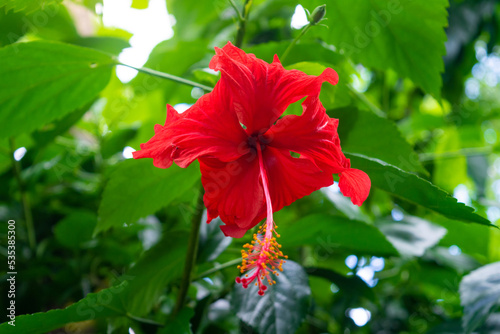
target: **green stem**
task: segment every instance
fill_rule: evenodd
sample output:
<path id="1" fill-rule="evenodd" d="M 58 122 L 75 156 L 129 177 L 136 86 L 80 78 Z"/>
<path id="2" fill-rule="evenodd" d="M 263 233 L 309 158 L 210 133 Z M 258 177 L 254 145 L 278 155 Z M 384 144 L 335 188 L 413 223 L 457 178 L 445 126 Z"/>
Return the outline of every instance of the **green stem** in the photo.
<path id="1" fill-rule="evenodd" d="M 240 11 L 234 1 L 235 0 L 229 0 L 229 1 L 231 5 L 234 9 L 236 12 L 238 16 L 239 21 L 242 21 L 243 19 L 243 17 Z"/>
<path id="2" fill-rule="evenodd" d="M 383 111 L 373 103 L 363 94 L 359 92 L 350 85 L 348 84 L 347 86 L 348 88 L 354 96 L 364 103 L 372 112 L 381 117 L 385 117 L 385 115 Z"/>
<path id="3" fill-rule="evenodd" d="M 198 247 L 198 244 L 200 225 L 204 207 L 203 200 L 203 188 L 201 187 L 194 212 L 191 221 L 191 229 L 187 247 L 187 251 L 182 279 L 180 288 L 173 313 L 173 316 L 177 315 L 184 305 L 188 290 L 191 282 L 192 270 L 195 264 Z"/>
<path id="4" fill-rule="evenodd" d="M 126 317 L 133 320 L 138 322 L 141 323 L 152 325 L 159 327 L 164 327 L 165 325 L 161 323 L 157 322 L 153 320 L 143 318 L 135 316 L 129 313 L 126 313 Z"/>
<path id="5" fill-rule="evenodd" d="M 177 82 L 183 84 L 203 89 L 205 91 L 209 92 L 213 90 L 213 87 L 206 86 L 186 79 L 166 73 L 154 70 L 148 68 L 140 67 L 140 68 L 119 62 L 117 62 L 117 65 L 119 65 L 131 68 L 143 73 Z"/>
<path id="6" fill-rule="evenodd" d="M 309 23 L 304 27 L 296 38 L 292 41 L 283 54 L 280 59 L 280 60 L 283 64 L 285 58 L 286 58 L 291 50 L 296 44 L 301 37 L 309 30 L 312 25 Z"/>
<path id="7" fill-rule="evenodd" d="M 28 194 L 27 194 L 24 183 L 21 176 L 21 166 L 19 162 L 15 160 L 14 155 L 15 150 L 16 150 L 14 138 L 10 138 L 10 155 L 12 162 L 14 174 L 16 181 L 17 181 L 21 197 L 21 202 L 23 209 L 26 224 L 29 246 L 35 253 L 36 249 L 36 239 L 33 220 L 32 215 L 31 207 Z"/>
<path id="8" fill-rule="evenodd" d="M 423 162 L 429 161 L 437 159 L 446 159 L 455 158 L 463 156 L 469 156 L 484 155 L 492 153 L 493 150 L 492 147 L 476 147 L 474 148 L 465 148 L 455 151 L 446 152 L 438 153 L 423 153 L 419 154 L 419 160 Z"/>
<path id="9" fill-rule="evenodd" d="M 239 258 L 227 262 L 220 265 L 217 265 L 213 268 L 201 273 L 196 276 L 193 280 L 197 280 L 207 276 L 211 274 L 229 267 L 231 267 L 235 265 L 240 263 L 242 261 L 241 258 Z"/>
<path id="10" fill-rule="evenodd" d="M 250 8 L 252 4 L 252 0 L 245 0 L 244 6 L 243 9 L 243 14 L 239 14 L 239 22 L 237 30 L 237 34 L 235 42 L 235 46 L 239 48 L 241 48 L 243 41 L 246 29 L 246 24 Z"/>

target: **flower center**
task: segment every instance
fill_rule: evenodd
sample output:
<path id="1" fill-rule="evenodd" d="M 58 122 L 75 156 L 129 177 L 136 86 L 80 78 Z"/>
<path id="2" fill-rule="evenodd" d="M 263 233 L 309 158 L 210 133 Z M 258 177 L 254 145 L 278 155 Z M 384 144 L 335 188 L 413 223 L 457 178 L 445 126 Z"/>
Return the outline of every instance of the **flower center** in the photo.
<path id="1" fill-rule="evenodd" d="M 255 285 L 259 287 L 258 294 L 262 296 L 267 289 L 265 282 L 267 279 L 268 284 L 272 285 L 276 283 L 270 276 L 272 272 L 275 276 L 279 276 L 278 270 L 283 271 L 282 266 L 285 261 L 279 257 L 289 258 L 280 251 L 281 245 L 277 242 L 276 238 L 280 236 L 276 231 L 277 227 L 273 220 L 273 213 L 266 171 L 264 167 L 263 161 L 261 144 L 257 143 L 255 147 L 257 151 L 259 161 L 260 175 L 262 181 L 266 203 L 267 215 L 266 223 L 259 227 L 258 233 L 254 234 L 252 242 L 244 245 L 242 252 L 242 264 L 238 267 L 242 273 L 246 273 L 244 278 L 237 277 L 236 282 L 242 284 L 245 289 L 256 280 Z"/>
<path id="2" fill-rule="evenodd" d="M 254 134 L 250 136 L 249 136 L 247 140 L 247 143 L 248 147 L 256 152 L 257 150 L 257 146 L 260 146 L 260 148 L 263 152 L 265 150 L 266 146 L 270 141 L 268 137 L 264 134 Z"/>

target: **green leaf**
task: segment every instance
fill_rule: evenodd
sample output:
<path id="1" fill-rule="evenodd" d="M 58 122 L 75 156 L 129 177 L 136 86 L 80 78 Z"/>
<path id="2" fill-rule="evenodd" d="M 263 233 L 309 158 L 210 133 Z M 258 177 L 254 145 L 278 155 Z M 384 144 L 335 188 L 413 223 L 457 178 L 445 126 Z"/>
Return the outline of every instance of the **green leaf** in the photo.
<path id="1" fill-rule="evenodd" d="M 29 132 L 65 115 L 93 100 L 102 89 L 107 85 L 112 71 L 113 61 L 108 55 L 95 50 L 60 43 L 36 41 L 25 43 L 13 44 L 0 49 L 0 105 L 0 139 L 25 132 Z"/>
<path id="2" fill-rule="evenodd" d="M 32 12 L 38 9 L 43 9 L 49 6 L 59 5 L 62 0 L 14 0 L 16 1 L 8 0 L 0 0 L 0 9 L 4 8 L 6 12 L 12 10 L 15 12 L 19 11 Z"/>
<path id="3" fill-rule="evenodd" d="M 153 214 L 192 187 L 199 178 L 197 163 L 186 169 L 182 169 L 174 165 L 166 169 L 155 168 L 150 159 L 143 160 L 128 160 L 121 162 L 112 173 L 109 181 L 105 188 L 99 210 L 99 220 L 94 233 L 104 231 L 114 226 L 120 226 L 126 223 L 134 223 L 140 218 Z"/>
<path id="4" fill-rule="evenodd" d="M 0 333 L 23 333 L 27 334 L 46 333 L 70 323 L 119 316 L 126 316 L 137 317 L 148 313 L 167 284 L 181 275 L 186 251 L 187 239 L 187 232 L 170 232 L 157 244 L 147 251 L 127 273 L 118 278 L 118 284 L 113 287 L 89 294 L 84 298 L 76 303 L 64 309 L 56 309 L 44 313 L 16 316 L 15 328 L 5 323 L 0 326 Z"/>
<path id="5" fill-rule="evenodd" d="M 500 308 L 500 262 L 496 262 L 482 267 L 472 272 L 463 278 L 460 284 L 460 292 L 461 304 L 464 308 L 464 315 L 462 319 L 462 324 L 466 334 L 472 333 L 477 328 L 487 320 L 488 316 Z"/>
<path id="6" fill-rule="evenodd" d="M 83 107 L 72 112 L 66 115 L 62 118 L 55 121 L 47 124 L 43 127 L 33 132 L 31 135 L 38 148 L 43 147 L 50 143 L 58 136 L 65 133 L 67 131 L 76 123 L 77 123 L 88 110 L 89 104 L 88 104 Z"/>
<path id="7" fill-rule="evenodd" d="M 200 228 L 199 242 L 197 260 L 198 263 L 203 263 L 212 261 L 216 260 L 219 255 L 231 244 L 233 238 L 224 236 L 219 227 L 224 224 L 222 222 L 219 218 L 214 219 L 210 224 L 206 224 L 206 212 L 205 210 L 202 220 Z"/>
<path id="8" fill-rule="evenodd" d="M 319 35 L 328 43 L 335 45 L 354 60 L 366 66 L 384 70 L 391 68 L 397 72 L 401 77 L 409 78 L 426 92 L 440 99 L 440 91 L 442 84 L 441 73 L 444 69 L 442 58 L 445 54 L 445 47 L 446 35 L 444 29 L 447 25 L 448 0 L 399 0 L 395 1 L 377 0 L 358 0 L 355 5 L 348 1 L 335 1 L 327 3 L 326 23 L 330 29 L 318 29 L 311 31 L 312 35 Z M 318 0 L 307 0 L 301 3 L 311 9 L 324 3 Z"/>
<path id="9" fill-rule="evenodd" d="M 459 151 L 462 147 L 458 130 L 454 127 L 445 128 L 443 135 L 437 139 L 437 146 L 434 152 L 436 156 L 433 176 L 433 182 L 447 191 L 451 192 L 460 184 L 464 183 L 468 180 L 467 173 L 467 161 L 464 155 L 458 155 L 455 157 L 446 157 L 446 153 Z M 444 154 L 444 158 L 440 156 Z"/>
<path id="10" fill-rule="evenodd" d="M 25 26 L 23 30 L 24 21 L 22 21 L 23 17 L 22 13 L 18 13 L 10 12 L 8 13 L 0 9 L 0 47 L 5 46 L 11 44 L 15 42 L 25 34 L 27 30 Z"/>
<path id="11" fill-rule="evenodd" d="M 197 38 L 209 38 L 208 30 L 213 33 L 220 31 L 221 25 L 223 26 L 225 20 L 228 24 L 234 22 L 231 17 L 225 17 L 221 14 L 230 4 L 226 1 L 210 1 L 188 0 L 166 0 L 168 12 L 178 18 L 183 18 L 176 21 L 173 28 L 176 36 L 180 40 L 193 40 Z"/>
<path id="12" fill-rule="evenodd" d="M 356 220 L 368 223 L 371 221 L 370 217 L 365 213 L 361 209 L 359 206 L 352 204 L 350 198 L 344 196 L 339 192 L 333 189 L 334 187 L 321 188 L 320 192 L 341 212 L 348 218 L 352 220 Z"/>
<path id="13" fill-rule="evenodd" d="M 66 247 L 71 248 L 79 248 L 83 242 L 91 240 L 93 231 L 97 222 L 97 217 L 93 212 L 81 210 L 83 211 L 75 211 L 68 215 L 55 226 L 54 233 L 57 240 Z"/>
<path id="14" fill-rule="evenodd" d="M 133 128 L 126 128 L 124 129 L 119 129 L 107 134 L 103 139 L 101 146 L 101 153 L 104 158 L 108 158 L 115 154 L 115 153 L 122 152 L 127 142 L 136 136 L 138 130 Z"/>
<path id="15" fill-rule="evenodd" d="M 303 268 L 298 264 L 292 261 L 287 261 L 283 266 L 283 272 L 275 279 L 277 283 L 267 288 L 264 296 L 258 295 L 258 287 L 252 284 L 245 290 L 240 284 L 235 284 L 233 303 L 237 315 L 240 319 L 254 328 L 261 334 L 290 333 L 294 333 L 302 322 L 308 311 L 311 292 L 308 282 L 308 278 Z"/>
<path id="16" fill-rule="evenodd" d="M 431 223 L 421 218 L 405 215 L 404 219 L 397 222 L 390 220 L 383 220 L 377 223 L 377 227 L 382 231 L 389 240 L 398 250 L 400 254 L 408 256 L 422 256 L 427 249 L 437 244 L 446 233 L 446 229 Z"/>
<path id="17" fill-rule="evenodd" d="M 402 136 L 400 132 L 393 122 L 369 112 L 357 109 L 352 107 L 330 110 L 327 113 L 332 117 L 339 119 L 338 131 L 343 150 L 353 153 L 360 154 L 379 159 L 407 171 L 427 174 L 427 172 L 422 166 L 418 159 L 418 155 L 413 150 L 406 140 Z"/>
<path id="18" fill-rule="evenodd" d="M 10 325 L 6 322 L 0 325 L 0 332 L 4 334 L 16 333 L 31 334 L 43 334 L 62 327 L 67 324 L 76 322 L 99 319 L 117 316 L 124 316 L 126 312 L 123 307 L 122 300 L 120 296 L 129 283 L 126 279 L 119 284 L 110 288 L 101 290 L 97 293 L 91 293 L 81 300 L 71 305 L 64 309 L 56 309 L 45 312 L 36 313 L 28 315 L 20 315 L 15 317 L 15 327 Z"/>
<path id="19" fill-rule="evenodd" d="M 149 312 L 168 283 L 181 276 L 187 248 L 187 232 L 167 232 L 165 236 L 157 244 L 147 251 L 127 273 L 130 283 L 124 290 L 122 296 L 124 302 L 124 306 L 127 311 L 135 316 L 143 316 Z"/>
<path id="20" fill-rule="evenodd" d="M 130 47 L 129 42 L 121 38 L 116 37 L 102 36 L 97 37 L 93 36 L 91 37 L 84 37 L 76 39 L 70 42 L 73 44 L 98 50 L 117 56 L 121 53 L 123 49 Z"/>
<path id="21" fill-rule="evenodd" d="M 473 208 L 459 202 L 455 198 L 426 180 L 381 160 L 358 154 L 354 154 L 345 152 L 347 157 L 351 159 L 351 167 L 360 169 L 367 173 L 371 179 L 372 185 L 403 199 L 439 213 L 451 219 L 493 226 L 488 220 L 475 213 Z"/>
<path id="22" fill-rule="evenodd" d="M 457 246 L 465 253 L 484 259 L 488 258 L 489 249 L 492 245 L 492 240 L 490 240 L 490 233 L 493 233 L 499 230 L 489 228 L 483 225 L 473 224 L 458 224 L 454 221 L 438 215 L 433 215 L 433 217 L 429 219 L 433 222 L 446 228 L 448 232 L 440 242 L 439 245 L 446 247 L 449 247 L 453 245 Z"/>
<path id="23" fill-rule="evenodd" d="M 354 252 L 358 254 L 367 254 L 383 256 L 397 255 L 397 251 L 379 230 L 375 227 L 359 221 L 350 220 L 343 217 L 324 214 L 312 214 L 301 219 L 291 225 L 279 229 L 283 246 L 287 248 L 308 245 L 321 246 L 328 252 L 332 253 L 339 249 L 344 249 L 350 252 Z"/>

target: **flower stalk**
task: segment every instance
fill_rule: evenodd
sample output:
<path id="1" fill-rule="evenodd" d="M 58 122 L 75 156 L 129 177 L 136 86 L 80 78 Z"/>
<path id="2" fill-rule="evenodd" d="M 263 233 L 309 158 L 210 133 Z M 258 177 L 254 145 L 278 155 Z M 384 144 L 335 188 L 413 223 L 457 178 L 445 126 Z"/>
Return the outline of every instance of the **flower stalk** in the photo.
<path id="1" fill-rule="evenodd" d="M 237 34 L 235 42 L 235 46 L 240 47 L 242 46 L 243 41 L 246 29 L 246 24 L 251 5 L 252 5 L 252 0 L 245 0 L 244 7 L 243 6 L 243 11 L 241 14 L 238 10 L 239 22 L 237 30 Z M 232 2 L 233 6 L 235 4 L 230 0 Z"/>
<path id="2" fill-rule="evenodd" d="M 312 14 L 308 15 L 309 19 L 309 23 L 307 24 L 290 44 L 285 51 L 281 57 L 281 62 L 284 62 L 284 60 L 288 55 L 289 53 L 300 39 L 311 27 L 317 25 L 323 20 L 326 13 L 326 5 L 322 5 L 315 8 Z"/>
<path id="3" fill-rule="evenodd" d="M 146 74 L 173 81 L 190 86 L 195 87 L 201 88 L 206 92 L 211 92 L 213 89 L 213 87 L 208 86 L 189 80 L 177 76 L 143 67 L 134 67 L 134 66 L 119 62 L 115 64 L 130 68 Z"/>

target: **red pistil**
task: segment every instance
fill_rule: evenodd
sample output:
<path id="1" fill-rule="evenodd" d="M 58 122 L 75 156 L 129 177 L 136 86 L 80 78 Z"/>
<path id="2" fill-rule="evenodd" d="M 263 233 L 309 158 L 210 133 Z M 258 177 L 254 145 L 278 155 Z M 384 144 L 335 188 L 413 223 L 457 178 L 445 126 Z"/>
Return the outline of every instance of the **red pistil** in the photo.
<path id="1" fill-rule="evenodd" d="M 266 201 L 267 215 L 266 223 L 259 227 L 258 233 L 254 234 L 252 242 L 244 245 L 242 252 L 242 265 L 238 267 L 242 273 L 247 272 L 244 278 L 237 277 L 236 282 L 242 284 L 245 289 L 253 282 L 257 280 L 254 284 L 259 287 L 258 295 L 263 296 L 268 287 L 264 284 L 266 279 L 270 286 L 277 282 L 270 277 L 270 272 L 279 277 L 278 270 L 283 272 L 282 265 L 286 262 L 279 257 L 289 258 L 280 251 L 281 245 L 277 242 L 276 238 L 280 236 L 276 231 L 277 227 L 273 220 L 273 213 L 271 199 L 268 186 L 268 181 L 266 172 L 263 162 L 261 145 L 258 142 L 256 146 L 258 154 L 260 173 Z"/>

